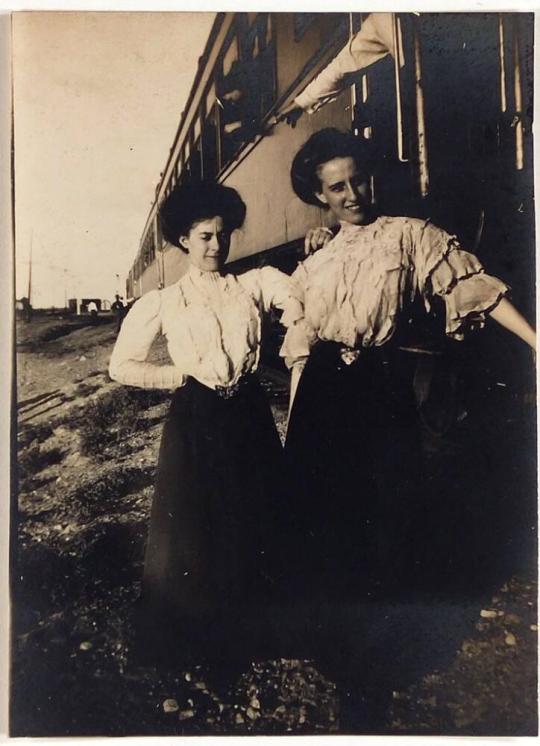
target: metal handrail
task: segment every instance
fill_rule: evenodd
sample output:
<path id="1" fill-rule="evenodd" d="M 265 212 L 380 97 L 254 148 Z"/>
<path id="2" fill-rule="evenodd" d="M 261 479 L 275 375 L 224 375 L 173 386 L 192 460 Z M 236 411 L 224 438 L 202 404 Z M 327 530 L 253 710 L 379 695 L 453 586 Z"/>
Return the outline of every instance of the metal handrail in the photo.
<path id="1" fill-rule="evenodd" d="M 402 43 L 402 35 L 400 19 L 397 13 L 393 13 L 392 22 L 393 44 L 394 52 L 393 56 L 394 60 L 394 71 L 396 94 L 397 132 L 397 153 L 399 162 L 409 162 L 411 159 L 405 156 L 403 102 L 402 98 L 401 75 L 400 71 L 403 64 L 401 53 Z"/>
<path id="2" fill-rule="evenodd" d="M 417 133 L 419 176 L 420 195 L 425 198 L 429 192 L 429 177 L 428 154 L 427 138 L 425 118 L 423 85 L 422 78 L 422 66 L 420 36 L 416 24 L 413 31 L 414 49 L 415 83 L 416 113 Z"/>

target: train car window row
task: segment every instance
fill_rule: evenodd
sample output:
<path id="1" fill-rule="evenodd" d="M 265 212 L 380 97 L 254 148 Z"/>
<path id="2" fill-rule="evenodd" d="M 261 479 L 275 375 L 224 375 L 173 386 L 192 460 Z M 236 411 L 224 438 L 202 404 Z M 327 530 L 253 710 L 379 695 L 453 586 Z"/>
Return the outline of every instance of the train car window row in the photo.
<path id="1" fill-rule="evenodd" d="M 340 127 L 349 126 L 356 135 L 370 140 L 378 161 L 372 180 L 378 204 L 390 214 L 405 213 L 428 218 L 461 236 L 466 244 L 487 251 L 491 236 L 497 234 L 511 194 L 514 205 L 512 225 L 525 221 L 522 215 L 529 163 L 532 157 L 532 28 L 529 14 L 488 13 L 476 14 L 420 14 L 394 14 L 394 34 L 401 57 L 388 56 L 351 79 L 351 90 L 332 105 Z M 272 13 L 227 13 L 227 24 L 200 81 L 194 89 L 195 104 L 189 108 L 189 119 L 182 119 L 182 133 L 157 191 L 130 282 L 134 285 L 145 271 L 146 235 L 154 236 L 154 252 L 163 248 L 156 217 L 157 204 L 178 184 L 188 179 L 221 178 L 227 183 L 231 164 L 241 164 L 231 182 L 242 187 L 242 174 L 248 171 L 252 151 L 254 164 L 260 150 L 245 148 L 261 134 L 261 123 L 274 106 L 309 82 L 349 35 L 355 34 L 369 14 Z M 316 129 L 327 113 L 301 122 Z M 148 273 L 145 287 L 155 281 Z M 176 259 L 166 256 L 170 266 Z"/>
<path id="2" fill-rule="evenodd" d="M 201 103 L 193 118 L 172 168 L 167 183 L 158 187 L 157 197 L 162 199 L 169 195 L 176 184 L 189 180 L 216 178 L 234 160 L 241 148 L 259 133 L 261 122 L 275 104 L 277 96 L 277 76 L 276 37 L 273 14 L 262 12 L 258 13 L 237 13 L 211 75 L 211 79 L 201 97 Z M 164 248 L 159 231 L 155 205 L 137 258 L 133 266 L 132 283 L 136 283 L 152 261 L 150 257 Z M 296 13 L 294 38 L 297 42 L 315 24 L 318 14 Z M 331 28 L 338 17 L 343 22 L 344 14 L 331 14 Z"/>

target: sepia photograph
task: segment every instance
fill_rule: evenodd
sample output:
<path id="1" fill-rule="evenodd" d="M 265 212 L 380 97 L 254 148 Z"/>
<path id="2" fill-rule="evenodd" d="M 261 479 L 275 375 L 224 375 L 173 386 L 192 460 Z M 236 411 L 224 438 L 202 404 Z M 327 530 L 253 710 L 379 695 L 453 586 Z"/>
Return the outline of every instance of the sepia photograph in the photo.
<path id="1" fill-rule="evenodd" d="M 9 588 L 10 598 L 9 736 L 13 737 L 236 736 L 386 736 L 537 737 L 537 567 L 536 280 L 533 138 L 534 12 L 378 12 L 16 11 L 10 16 L 12 207 L 15 278 Z"/>

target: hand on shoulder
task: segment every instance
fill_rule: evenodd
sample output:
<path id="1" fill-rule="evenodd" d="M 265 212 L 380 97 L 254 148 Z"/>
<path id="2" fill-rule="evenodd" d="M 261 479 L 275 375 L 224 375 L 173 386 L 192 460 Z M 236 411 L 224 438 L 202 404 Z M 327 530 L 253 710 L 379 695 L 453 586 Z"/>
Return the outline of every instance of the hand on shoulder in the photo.
<path id="1" fill-rule="evenodd" d="M 320 226 L 309 230 L 304 239 L 304 253 L 306 257 L 322 248 L 334 237 L 333 231 L 329 228 L 322 226 Z"/>

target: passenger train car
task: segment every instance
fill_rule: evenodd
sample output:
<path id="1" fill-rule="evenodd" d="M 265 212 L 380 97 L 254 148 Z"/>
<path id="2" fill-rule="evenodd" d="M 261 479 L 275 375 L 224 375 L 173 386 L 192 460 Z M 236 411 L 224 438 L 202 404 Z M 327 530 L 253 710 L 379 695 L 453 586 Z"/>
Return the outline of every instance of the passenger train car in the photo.
<path id="1" fill-rule="evenodd" d="M 400 50 L 352 77 L 351 84 L 337 99 L 312 115 L 304 115 L 293 129 L 284 122 L 273 127 L 271 119 L 305 87 L 363 24 L 365 14 L 270 13 L 217 13 L 148 216 L 136 258 L 128 276 L 127 295 L 137 298 L 149 290 L 175 282 L 185 269 L 185 255 L 162 240 L 157 215 L 158 205 L 184 179 L 214 178 L 238 190 L 248 206 L 246 225 L 234 236 L 229 261 L 241 268 L 269 263 L 290 271 L 298 260 L 297 247 L 308 229 L 327 222 L 326 212 L 301 204 L 292 191 L 288 174 L 294 153 L 312 132 L 329 125 L 352 130 L 356 136 L 370 139 L 378 157 L 372 179 L 375 198 L 383 213 L 427 217 L 460 237 L 465 247 L 479 254 L 488 269 L 512 285 L 516 303 L 532 316 L 534 297 L 534 231 L 532 151 L 533 15 L 512 13 L 422 14 L 393 14 L 395 49 Z"/>

